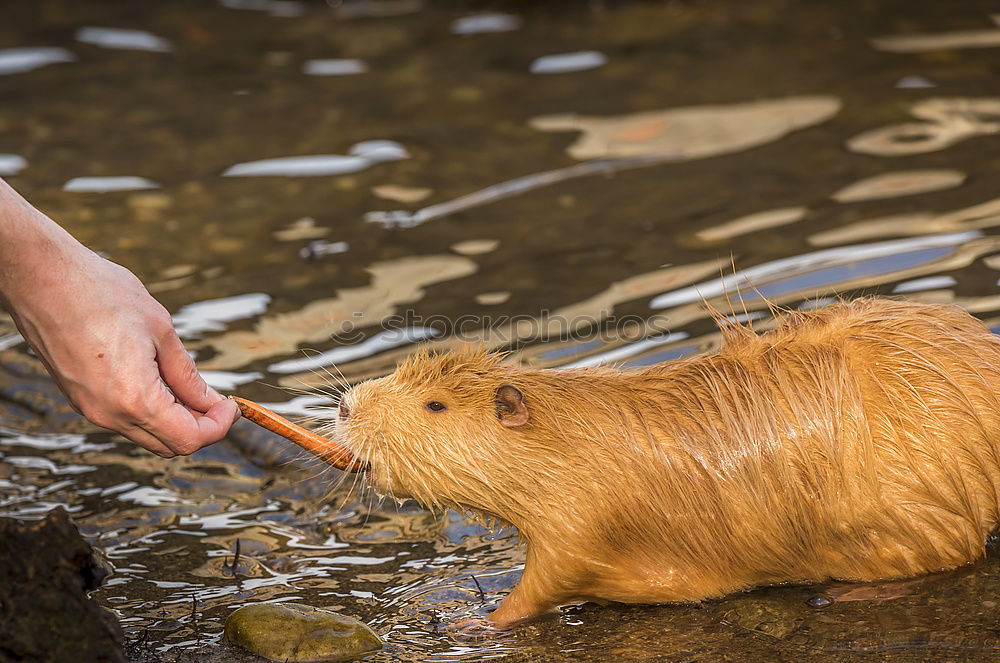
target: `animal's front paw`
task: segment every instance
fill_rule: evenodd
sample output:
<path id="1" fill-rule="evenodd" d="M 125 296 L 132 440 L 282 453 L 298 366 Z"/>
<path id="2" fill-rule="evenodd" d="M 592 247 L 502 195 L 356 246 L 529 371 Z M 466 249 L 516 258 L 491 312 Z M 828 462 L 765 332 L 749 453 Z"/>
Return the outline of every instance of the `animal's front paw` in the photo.
<path id="1" fill-rule="evenodd" d="M 456 639 L 468 641 L 481 641 L 493 639 L 501 631 L 494 624 L 487 619 L 482 617 L 465 618 L 449 624 L 445 629 Z"/>

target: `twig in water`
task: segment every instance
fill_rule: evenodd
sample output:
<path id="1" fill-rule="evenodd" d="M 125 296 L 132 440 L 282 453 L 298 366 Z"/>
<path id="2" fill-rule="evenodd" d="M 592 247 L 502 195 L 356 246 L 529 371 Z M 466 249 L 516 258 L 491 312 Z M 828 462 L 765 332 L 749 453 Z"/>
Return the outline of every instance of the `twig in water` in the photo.
<path id="1" fill-rule="evenodd" d="M 485 598 L 485 593 L 480 584 L 477 578 L 473 574 L 471 577 L 479 593 L 481 604 L 485 604 L 486 596 Z"/>

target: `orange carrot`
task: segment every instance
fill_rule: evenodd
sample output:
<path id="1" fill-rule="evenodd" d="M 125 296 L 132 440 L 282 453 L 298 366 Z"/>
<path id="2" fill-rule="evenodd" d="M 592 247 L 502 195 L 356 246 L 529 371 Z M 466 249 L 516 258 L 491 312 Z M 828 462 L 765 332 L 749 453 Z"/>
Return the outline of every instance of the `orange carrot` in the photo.
<path id="1" fill-rule="evenodd" d="M 312 453 L 334 467 L 349 472 L 356 472 L 366 469 L 366 464 L 358 459 L 347 449 L 335 442 L 303 428 L 252 401 L 231 395 L 229 398 L 237 403 L 243 416 L 249 420 L 287 439 Z"/>

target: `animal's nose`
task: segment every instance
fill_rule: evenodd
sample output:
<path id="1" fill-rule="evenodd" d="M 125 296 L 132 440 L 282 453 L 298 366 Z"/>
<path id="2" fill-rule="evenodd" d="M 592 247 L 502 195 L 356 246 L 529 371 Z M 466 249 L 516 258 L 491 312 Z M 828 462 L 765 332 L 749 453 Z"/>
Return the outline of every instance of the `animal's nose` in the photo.
<path id="1" fill-rule="evenodd" d="M 339 407 L 339 413 L 338 415 L 340 420 L 345 421 L 349 418 L 350 414 L 350 408 L 346 402 L 342 402 Z"/>

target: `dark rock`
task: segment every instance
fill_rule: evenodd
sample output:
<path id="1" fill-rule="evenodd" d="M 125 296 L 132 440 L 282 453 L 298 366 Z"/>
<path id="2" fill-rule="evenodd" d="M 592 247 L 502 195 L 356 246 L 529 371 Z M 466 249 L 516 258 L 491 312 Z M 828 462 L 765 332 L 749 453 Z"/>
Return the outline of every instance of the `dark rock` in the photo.
<path id="1" fill-rule="evenodd" d="M 58 508 L 41 521 L 22 521 L 0 517 L 0 657 L 0 661 L 52 663 L 68 662 L 124 663 L 125 659 L 121 649 L 122 633 L 113 615 L 87 596 L 86 592 L 96 588 L 107 572 L 96 564 L 90 546 L 80 535 L 64 510 Z"/>

